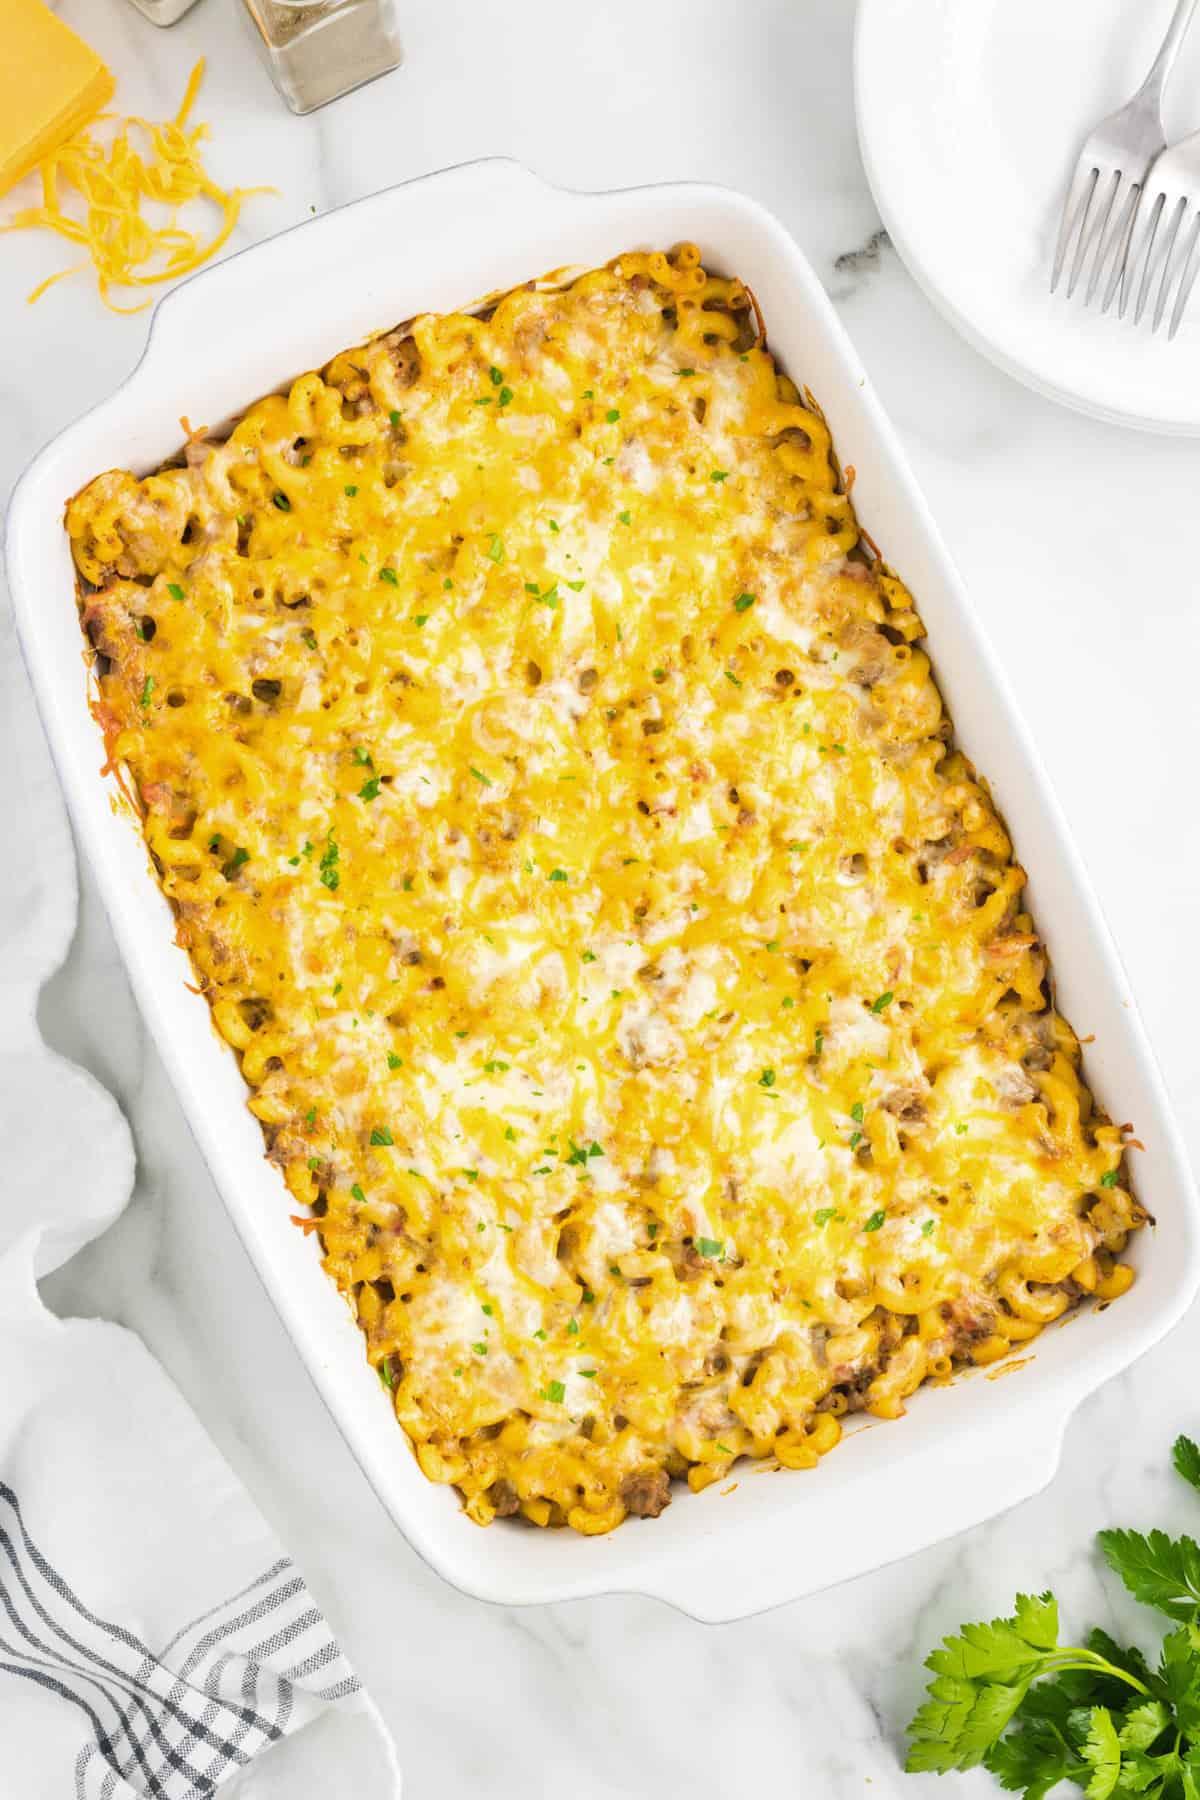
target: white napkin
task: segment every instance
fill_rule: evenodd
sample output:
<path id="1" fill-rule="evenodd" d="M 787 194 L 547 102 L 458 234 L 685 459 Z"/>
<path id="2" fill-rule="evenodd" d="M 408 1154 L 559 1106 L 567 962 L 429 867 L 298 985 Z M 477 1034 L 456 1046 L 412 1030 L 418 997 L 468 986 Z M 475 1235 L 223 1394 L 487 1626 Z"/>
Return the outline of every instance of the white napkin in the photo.
<path id="1" fill-rule="evenodd" d="M 134 1163 L 130 1133 L 114 1101 L 90 1076 L 47 1050 L 34 1014 L 39 988 L 66 954 L 77 910 L 76 872 L 69 829 L 3 597 L 0 593 L 0 809 L 6 847 L 0 884 L 0 1593 L 0 1800 L 202 1800 L 220 1787 L 223 1800 L 387 1800 L 401 1791 L 393 1744 L 299 1573 L 165 1375 L 134 1334 L 107 1322 L 57 1319 L 41 1303 L 35 1282 L 111 1223 L 129 1199 Z"/>

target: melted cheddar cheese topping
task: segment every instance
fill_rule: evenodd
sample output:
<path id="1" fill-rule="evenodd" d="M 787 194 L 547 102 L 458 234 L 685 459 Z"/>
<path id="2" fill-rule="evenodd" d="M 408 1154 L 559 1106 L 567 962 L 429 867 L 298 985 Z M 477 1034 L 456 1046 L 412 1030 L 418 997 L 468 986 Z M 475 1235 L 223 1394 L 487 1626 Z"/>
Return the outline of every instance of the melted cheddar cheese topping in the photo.
<path id="1" fill-rule="evenodd" d="M 745 1455 L 810 1468 L 858 1407 L 893 1417 L 920 1381 L 999 1356 L 1086 1293 L 1115 1297 L 1132 1277 L 1116 1257 L 1142 1214 L 1124 1182 L 1122 1134 L 1092 1104 L 1073 1031 L 1057 1013 L 1008 836 L 983 785 L 953 742 L 909 593 L 863 541 L 821 417 L 773 363 L 748 292 L 683 246 L 671 255 L 635 253 L 569 282 L 530 283 L 474 315 L 422 316 L 252 406 L 223 443 L 193 438 L 177 468 L 98 476 L 67 509 L 111 762 L 131 775 L 153 860 L 221 1032 L 240 1055 L 253 1109 L 429 1477 L 457 1485 L 477 1522 L 506 1513 L 595 1533 L 666 1504 L 672 1475 L 701 1488 Z"/>

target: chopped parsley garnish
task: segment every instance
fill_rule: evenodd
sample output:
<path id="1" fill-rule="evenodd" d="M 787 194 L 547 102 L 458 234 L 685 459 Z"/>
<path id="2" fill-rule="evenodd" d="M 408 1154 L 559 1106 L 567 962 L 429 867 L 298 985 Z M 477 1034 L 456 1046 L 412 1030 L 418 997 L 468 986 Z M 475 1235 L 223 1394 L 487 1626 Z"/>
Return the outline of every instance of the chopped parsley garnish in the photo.
<path id="1" fill-rule="evenodd" d="M 508 1062 L 497 1059 L 490 1059 L 483 1064 L 484 1071 L 488 1073 L 505 1072 L 509 1070 L 510 1066 Z"/>
<path id="2" fill-rule="evenodd" d="M 478 1356 L 483 1357 L 488 1354 L 488 1346 L 485 1340 L 470 1345 L 471 1350 Z"/>
<path id="3" fill-rule="evenodd" d="M 1117 1184 L 1118 1176 L 1117 1171 L 1111 1170 L 1104 1173 L 1100 1179 L 1100 1186 L 1106 1188 L 1112 1188 Z"/>
<path id="4" fill-rule="evenodd" d="M 356 497 L 358 493 L 358 487 L 355 485 L 348 485 L 344 487 L 344 494 L 348 497 Z"/>
<path id="5" fill-rule="evenodd" d="M 469 771 L 472 777 L 483 786 L 488 787 L 493 785 L 490 779 L 483 773 L 472 765 Z"/>
<path id="6" fill-rule="evenodd" d="M 573 1318 L 568 1323 L 566 1329 L 568 1335 L 578 1335 L 580 1331 L 580 1327 L 578 1321 Z"/>
<path id="7" fill-rule="evenodd" d="M 566 871 L 560 868 L 556 868 L 550 872 L 548 879 L 552 882 L 567 882 L 569 877 Z"/>
<path id="8" fill-rule="evenodd" d="M 365 1203 L 365 1195 L 360 1184 L 354 1183 L 351 1188 L 351 1194 L 354 1199 L 361 1203 Z"/>
<path id="9" fill-rule="evenodd" d="M 363 767 L 373 768 L 373 760 L 370 754 L 363 745 L 357 745 L 353 748 L 352 755 L 355 763 Z"/>
<path id="10" fill-rule="evenodd" d="M 566 1388 L 563 1382 L 559 1380 L 551 1380 L 548 1384 L 546 1392 L 548 1398 L 552 1403 L 561 1404 L 565 1399 Z"/>
<path id="11" fill-rule="evenodd" d="M 710 480 L 715 483 L 723 483 L 728 479 L 729 471 L 723 470 L 713 470 L 710 476 Z"/>
<path id="12" fill-rule="evenodd" d="M 581 957 L 582 962 L 587 963 L 593 963 L 597 961 L 596 955 L 589 950 L 584 950 Z"/>
<path id="13" fill-rule="evenodd" d="M 565 583 L 573 592 L 581 592 L 585 584 L 585 580 L 581 579 L 579 580 L 569 580 Z"/>
<path id="14" fill-rule="evenodd" d="M 287 495 L 281 492 L 276 492 L 273 496 L 273 503 L 279 511 L 288 512 L 291 510 L 291 502 Z"/>
<path id="15" fill-rule="evenodd" d="M 695 1239 L 695 1246 L 699 1254 L 706 1258 L 723 1260 L 724 1254 L 724 1241 L 701 1236 Z"/>
<path id="16" fill-rule="evenodd" d="M 490 560 L 498 564 L 504 559 L 504 547 L 501 538 L 494 533 L 490 539 L 486 553 Z"/>
<path id="17" fill-rule="evenodd" d="M 726 680 L 736 687 L 740 687 L 742 684 L 741 680 L 729 670 L 724 670 L 723 673 Z"/>
<path id="18" fill-rule="evenodd" d="M 140 704 L 143 708 L 147 707 L 153 693 L 155 685 L 154 677 L 147 674 L 140 698 Z"/>
<path id="19" fill-rule="evenodd" d="M 250 853 L 242 847 L 237 847 L 231 858 L 224 864 L 222 872 L 226 879 L 231 879 L 250 859 Z"/>
<path id="20" fill-rule="evenodd" d="M 627 526 L 631 524 L 631 514 L 627 509 L 617 514 L 619 522 Z"/>
<path id="21" fill-rule="evenodd" d="M 585 1288 L 582 1293 L 581 1299 L 583 1304 L 594 1304 L 595 1300 L 595 1295 L 590 1289 Z"/>
<path id="22" fill-rule="evenodd" d="M 814 1042 L 814 1056 L 819 1058 L 822 1054 L 824 1043 L 824 1033 L 819 1030 L 815 1033 Z"/>
<path id="23" fill-rule="evenodd" d="M 377 1127 L 371 1130 L 369 1143 L 372 1147 L 392 1147 L 394 1142 L 390 1129 L 386 1127 Z"/>
<path id="24" fill-rule="evenodd" d="M 378 1367 L 379 1378 L 384 1386 L 390 1390 L 394 1388 L 395 1380 L 389 1361 L 385 1359 Z"/>
<path id="25" fill-rule="evenodd" d="M 392 409 L 389 414 L 390 423 L 394 427 L 398 427 L 401 421 L 400 411 Z"/>
<path id="26" fill-rule="evenodd" d="M 893 1001 L 895 997 L 893 992 L 889 990 L 884 992 L 871 1002 L 870 1010 L 875 1015 L 881 1014 Z"/>
<path id="27" fill-rule="evenodd" d="M 493 1304 L 484 1302 L 481 1306 L 481 1309 L 486 1316 L 493 1316 L 494 1311 Z"/>
<path id="28" fill-rule="evenodd" d="M 776 1079 L 776 1073 L 774 1069 L 769 1067 L 762 1070 L 759 1079 L 759 1085 L 766 1089 L 774 1087 Z"/>
<path id="29" fill-rule="evenodd" d="M 502 408 L 511 403 L 513 396 L 512 390 L 508 386 L 503 386 L 500 390 L 498 397 L 498 405 Z"/>
<path id="30" fill-rule="evenodd" d="M 501 370 L 494 365 L 489 368 L 489 375 L 492 385 L 499 387 L 503 382 L 503 375 Z"/>
<path id="31" fill-rule="evenodd" d="M 403 1066 L 403 1059 L 397 1054 L 393 1052 L 387 1052 L 387 1065 L 390 1071 Z"/>
<path id="32" fill-rule="evenodd" d="M 886 1212 L 880 1209 L 872 1213 L 865 1223 L 862 1228 L 864 1232 L 874 1232 L 879 1230 L 886 1221 Z"/>
<path id="33" fill-rule="evenodd" d="M 820 1209 L 814 1214 L 814 1221 L 818 1227 L 823 1227 L 833 1220 L 840 1220 L 841 1216 L 835 1207 L 828 1206 Z"/>
<path id="34" fill-rule="evenodd" d="M 742 592 L 735 600 L 733 604 L 735 610 L 739 613 L 743 613 L 752 607 L 755 603 L 755 596 L 746 592 Z"/>
<path id="35" fill-rule="evenodd" d="M 358 797 L 365 801 L 371 801 L 379 796 L 381 784 L 381 779 L 378 775 L 374 775 L 366 781 L 358 791 Z"/>
<path id="36" fill-rule="evenodd" d="M 331 892 L 336 891 L 340 881 L 340 875 L 338 867 L 340 852 L 336 842 L 331 836 L 320 859 L 319 870 L 321 883 Z"/>
<path id="37" fill-rule="evenodd" d="M 609 423 L 616 423 L 620 418 L 620 410 L 615 408 L 609 408 L 606 414 L 606 421 Z"/>
<path id="38" fill-rule="evenodd" d="M 921 1228 L 921 1236 L 926 1237 L 931 1236 L 935 1228 L 936 1220 L 931 1217 L 924 1221 Z"/>
<path id="39" fill-rule="evenodd" d="M 183 587 L 176 583 L 168 583 L 168 592 L 176 601 L 183 601 L 185 597 Z"/>
<path id="40" fill-rule="evenodd" d="M 852 1119 L 861 1124 L 864 1117 L 864 1107 L 862 1102 L 855 1102 L 850 1109 L 850 1115 Z"/>
<path id="41" fill-rule="evenodd" d="M 396 570 L 390 566 L 383 566 L 379 572 L 379 579 L 397 588 L 399 584 Z"/>

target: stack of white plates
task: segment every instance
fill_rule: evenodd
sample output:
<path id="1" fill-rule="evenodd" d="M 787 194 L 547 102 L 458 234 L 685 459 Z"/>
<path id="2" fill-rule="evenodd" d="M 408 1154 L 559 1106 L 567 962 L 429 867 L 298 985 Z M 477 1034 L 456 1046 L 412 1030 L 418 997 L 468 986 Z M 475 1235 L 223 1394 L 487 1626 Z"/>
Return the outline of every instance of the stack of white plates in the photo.
<path id="1" fill-rule="evenodd" d="M 926 293 L 975 347 L 1036 390 L 1101 418 L 1163 432 L 1200 435 L 1200 289 L 1174 343 L 1150 334 L 1148 314 L 1139 329 L 1074 300 L 1049 293 L 1049 273 L 1066 185 L 1083 140 L 1094 124 L 1133 94 L 1153 59 L 1172 13 L 1173 0 L 875 0 L 860 0 L 856 44 L 856 98 L 862 155 L 881 216 L 901 257 Z M 1200 126 L 1200 21 L 1196 22 L 1167 93 L 1167 126 L 1172 139 Z"/>

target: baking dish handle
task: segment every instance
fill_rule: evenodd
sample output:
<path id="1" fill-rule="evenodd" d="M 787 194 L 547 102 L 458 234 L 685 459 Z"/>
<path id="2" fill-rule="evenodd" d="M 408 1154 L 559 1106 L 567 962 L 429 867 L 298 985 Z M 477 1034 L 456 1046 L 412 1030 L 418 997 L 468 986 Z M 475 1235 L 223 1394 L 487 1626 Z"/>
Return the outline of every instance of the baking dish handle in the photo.
<path id="1" fill-rule="evenodd" d="M 807 1528 L 803 1503 L 747 1523 L 744 1541 L 730 1547 L 727 1536 L 699 1579 L 695 1538 L 681 1540 L 679 1558 L 665 1557 L 641 1589 L 706 1622 L 725 1622 L 752 1615 L 801 1594 L 812 1593 L 915 1553 L 989 1519 L 1042 1491 L 1057 1470 L 1068 1413 L 1039 1417 L 1036 1410 L 993 1431 L 958 1434 L 899 1459 L 880 1461 L 870 1441 L 877 1433 L 870 1427 L 848 1438 L 810 1477 L 814 1482 L 838 1480 L 837 1463 L 850 1478 L 837 1500 L 839 1520 L 836 1537 L 818 1538 Z M 700 1498 L 716 1506 L 736 1500 L 736 1494 L 713 1487 Z M 751 1472 L 743 1479 L 746 1486 L 771 1475 Z M 846 1463 L 860 1459 L 864 1463 L 851 1474 Z"/>

